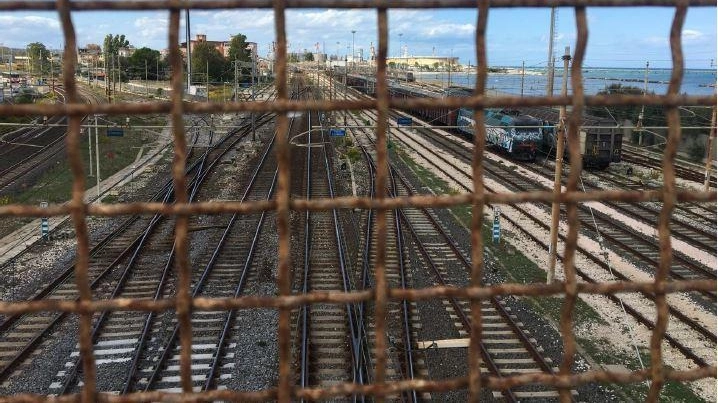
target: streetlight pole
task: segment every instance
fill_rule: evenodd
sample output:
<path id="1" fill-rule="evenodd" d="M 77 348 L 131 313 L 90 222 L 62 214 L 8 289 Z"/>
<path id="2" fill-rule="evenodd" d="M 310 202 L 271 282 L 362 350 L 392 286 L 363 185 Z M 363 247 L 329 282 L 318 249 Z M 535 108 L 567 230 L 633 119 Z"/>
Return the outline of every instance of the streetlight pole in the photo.
<path id="1" fill-rule="evenodd" d="M 98 126 L 98 117 L 99 116 L 95 115 L 95 149 L 96 153 L 95 157 L 96 161 L 96 169 L 95 171 L 96 175 L 96 179 L 97 197 L 99 202 L 101 193 L 100 186 L 100 166 L 99 155 Z"/>
<path id="2" fill-rule="evenodd" d="M 188 8 L 186 11 L 186 44 L 187 66 L 187 93 L 191 92 L 190 91 L 191 85 L 191 53 L 190 30 L 190 11 Z"/>
<path id="3" fill-rule="evenodd" d="M 399 43 L 398 58 L 401 58 L 402 56 L 402 39 L 403 33 L 399 33 Z M 401 62 L 399 60 L 399 62 L 401 66 Z"/>
<path id="4" fill-rule="evenodd" d="M 352 58 L 353 72 L 355 69 L 355 64 L 356 66 L 355 59 L 355 36 L 356 30 L 352 30 Z"/>
<path id="5" fill-rule="evenodd" d="M 88 142 L 88 153 L 89 177 L 93 177 L 94 176 L 93 171 L 92 140 L 92 134 L 91 121 L 87 122 L 89 123 L 87 128 Z"/>

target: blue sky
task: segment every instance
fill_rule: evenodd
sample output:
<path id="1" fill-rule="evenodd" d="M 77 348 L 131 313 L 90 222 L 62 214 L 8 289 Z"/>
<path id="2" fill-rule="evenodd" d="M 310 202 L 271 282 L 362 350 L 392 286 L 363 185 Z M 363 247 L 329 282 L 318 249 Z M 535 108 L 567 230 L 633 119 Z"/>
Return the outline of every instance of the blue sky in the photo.
<path id="1" fill-rule="evenodd" d="M 672 8 L 588 8 L 589 44 L 585 65 L 599 67 L 643 67 L 648 60 L 653 67 L 670 67 L 670 52 L 668 38 L 673 12 Z M 405 47 L 410 55 L 453 55 L 459 57 L 462 64 L 476 63 L 474 40 L 476 14 L 475 10 L 389 10 L 390 57 L 398 54 L 400 45 Z M 370 10 L 322 10 L 289 10 L 287 15 L 290 51 L 313 51 L 317 42 L 329 54 L 346 54 L 352 47 L 352 30 L 356 30 L 354 48 L 368 54 L 371 43 L 377 44 L 376 13 Z M 523 9 L 493 9 L 489 14 L 488 39 L 489 65 L 520 65 L 523 60 L 527 66 L 542 67 L 546 66 L 550 10 L 527 8 Z M 91 42 L 101 44 L 105 34 L 124 34 L 135 47 L 167 48 L 167 12 L 74 12 L 73 17 L 81 47 Z M 260 55 L 267 55 L 270 43 L 274 40 L 274 24 L 272 10 L 192 11 L 191 26 L 192 34 L 203 33 L 211 40 L 224 40 L 237 33 L 242 33 L 260 45 Z M 63 40 L 56 12 L 2 12 L 0 16 L 0 45 L 20 48 L 31 42 L 41 42 L 52 48 L 59 48 Z M 683 32 L 684 51 L 687 68 L 710 68 L 712 59 L 716 59 L 716 7 L 690 8 Z M 573 49 L 576 37 L 573 9 L 559 8 L 555 52 L 558 59 L 567 45 Z"/>

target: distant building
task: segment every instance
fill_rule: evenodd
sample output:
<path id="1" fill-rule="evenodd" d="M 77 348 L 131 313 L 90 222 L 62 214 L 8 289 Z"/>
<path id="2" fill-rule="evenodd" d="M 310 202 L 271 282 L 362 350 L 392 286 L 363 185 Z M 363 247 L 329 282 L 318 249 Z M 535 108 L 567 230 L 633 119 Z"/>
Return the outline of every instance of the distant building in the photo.
<path id="1" fill-rule="evenodd" d="M 190 41 L 190 51 L 192 52 L 199 43 L 207 43 L 211 45 L 225 58 L 229 57 L 229 51 L 231 43 L 231 39 L 226 41 L 208 41 L 206 34 L 197 34 L 195 39 Z M 256 59 L 257 55 L 258 47 L 257 43 L 253 42 L 247 42 L 247 49 L 249 49 L 251 53 L 252 59 Z M 180 43 L 180 48 L 183 58 L 186 58 L 187 50 L 187 43 L 185 42 Z M 161 52 L 161 56 L 165 57 L 169 55 L 169 50 L 166 49 Z"/>
<path id="2" fill-rule="evenodd" d="M 450 64 L 452 66 L 452 70 L 456 70 L 460 69 L 459 58 L 457 57 L 431 56 L 405 56 L 403 57 L 388 57 L 386 60 L 387 65 L 393 64 L 397 67 L 402 67 L 410 69 L 425 70 L 448 70 Z"/>
<path id="3" fill-rule="evenodd" d="M 190 51 L 192 52 L 198 44 L 203 43 L 207 43 L 213 46 L 223 57 L 228 57 L 229 51 L 230 41 L 208 41 L 206 34 L 197 34 L 195 39 L 190 41 Z M 184 58 L 186 58 L 187 52 L 187 42 L 181 42 L 180 45 L 180 49 Z"/>
<path id="4" fill-rule="evenodd" d="M 89 44 L 86 47 L 77 49 L 78 61 L 79 66 L 94 66 L 98 61 L 103 60 L 103 57 L 101 49 L 98 45 Z"/>
<path id="5" fill-rule="evenodd" d="M 87 77 L 102 78 L 104 77 L 104 55 L 100 46 L 95 44 L 88 44 L 86 47 L 77 49 L 78 61 L 78 67 L 80 74 Z"/>
<path id="6" fill-rule="evenodd" d="M 127 47 L 123 47 L 118 49 L 118 55 L 121 57 L 125 57 L 125 58 L 133 56 L 132 55 L 136 49 L 134 46 L 130 45 Z"/>

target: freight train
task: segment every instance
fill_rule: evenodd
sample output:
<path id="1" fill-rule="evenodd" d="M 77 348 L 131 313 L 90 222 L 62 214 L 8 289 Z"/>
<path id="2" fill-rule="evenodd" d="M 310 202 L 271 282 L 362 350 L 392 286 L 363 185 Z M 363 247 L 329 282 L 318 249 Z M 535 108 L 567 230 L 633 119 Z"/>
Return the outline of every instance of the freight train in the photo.
<path id="1" fill-rule="evenodd" d="M 485 109 L 486 136 L 487 144 L 516 159 L 526 161 L 533 161 L 539 153 L 547 155 L 555 155 L 556 147 L 556 127 L 559 120 L 559 111 L 548 107 L 535 107 L 531 108 L 493 109 Z M 584 115 L 579 134 L 581 151 L 584 167 L 604 169 L 612 162 L 621 162 L 622 133 L 612 120 Z M 447 108 L 418 108 L 407 111 L 431 124 L 442 124 L 453 128 L 462 134 L 472 138 L 474 134 L 474 113 L 472 108 L 451 109 Z M 405 98 L 438 97 L 436 93 L 404 85 L 389 83 L 389 92 L 392 97 Z M 376 83 L 375 78 L 358 75 L 349 75 L 346 80 L 350 86 L 369 95 L 375 96 Z M 471 95 L 471 91 L 461 87 L 450 87 L 444 91 L 443 97 L 466 97 Z M 564 154 L 568 157 L 568 146 Z"/>
<path id="2" fill-rule="evenodd" d="M 415 77 L 413 73 L 414 72 L 409 71 L 397 70 L 391 70 L 388 72 L 388 76 L 392 79 L 409 82 L 413 82 L 415 81 Z"/>

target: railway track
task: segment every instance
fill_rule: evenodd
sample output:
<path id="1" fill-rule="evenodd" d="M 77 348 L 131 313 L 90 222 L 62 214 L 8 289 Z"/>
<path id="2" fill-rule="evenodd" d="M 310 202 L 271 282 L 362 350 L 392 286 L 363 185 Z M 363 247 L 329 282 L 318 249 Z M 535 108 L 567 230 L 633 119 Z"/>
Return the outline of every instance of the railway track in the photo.
<path id="1" fill-rule="evenodd" d="M 25 127 L 3 135 L 1 139 L 3 146 L 0 150 L 0 196 L 29 185 L 40 174 L 52 164 L 64 157 L 67 116 L 51 116 L 43 118 L 39 118 L 33 127 Z M 89 91 L 81 91 L 82 98 L 96 104 L 97 101 Z M 54 90 L 61 101 L 65 101 L 64 89 L 58 85 Z"/>
<path id="2" fill-rule="evenodd" d="M 622 159 L 633 164 L 661 171 L 663 163 L 661 155 L 649 155 L 644 151 L 640 152 L 634 147 L 624 145 L 622 155 Z M 676 160 L 673 167 L 676 171 L 676 176 L 683 179 L 695 182 L 699 184 L 704 184 L 706 177 L 705 168 L 695 164 L 684 162 L 680 160 Z M 715 165 L 710 177 L 710 186 L 716 189 L 717 183 L 715 173 Z"/>
<path id="3" fill-rule="evenodd" d="M 411 270 L 420 277 L 420 273 L 430 273 L 423 280 L 411 281 L 412 288 L 441 285 L 468 286 L 468 274 L 471 270 L 471 265 L 465 254 L 429 209 L 401 209 L 394 213 L 406 235 L 406 243 L 415 256 L 422 257 L 412 262 L 420 264 Z M 483 366 L 481 370 L 498 377 L 514 374 L 537 372 L 553 373 L 555 369 L 550 365 L 551 360 L 544 357 L 542 350 L 535 346 L 536 342 L 497 297 L 481 301 L 482 321 L 482 338 L 480 348 Z M 430 327 L 425 317 L 423 326 L 416 326 L 418 332 L 405 342 L 411 344 L 425 356 L 432 349 L 447 349 L 455 351 L 446 355 L 465 362 L 470 330 L 470 306 L 468 301 L 450 298 L 441 300 L 441 305 L 438 309 L 443 315 L 436 313 L 437 308 L 426 308 L 437 301 L 423 301 L 411 304 L 412 322 L 420 322 L 418 311 L 430 312 Z M 492 397 L 513 401 L 540 401 L 558 399 L 558 391 L 542 386 L 524 386 L 513 389 L 492 392 Z M 390 171 L 392 185 L 389 193 L 392 197 L 414 195 L 415 191 L 393 166 Z M 367 149 L 375 144 L 368 134 L 363 132 L 364 139 L 357 139 L 358 133 L 354 133 L 356 141 L 364 150 L 365 159 L 372 173 L 373 159 Z M 444 326 L 444 332 L 434 333 L 437 337 L 421 340 L 418 335 L 433 334 L 431 329 Z M 425 360 L 413 359 L 422 364 L 421 373 L 430 378 Z M 453 331 L 446 328 L 447 323 L 453 326 Z M 401 286 L 408 287 L 405 281 Z"/>
<path id="4" fill-rule="evenodd" d="M 116 233 L 104 242 L 91 258 L 89 271 L 95 300 L 120 296 L 147 298 L 154 291 L 155 299 L 164 296 L 168 289 L 163 286 L 163 281 L 155 287 L 155 278 L 166 278 L 171 263 L 173 226 L 171 221 L 156 215 L 149 220 L 137 220 L 127 226 L 130 230 L 120 234 Z M 52 341 L 54 329 L 67 318 L 65 314 L 48 314 L 38 313 L 7 318 L 0 326 L 3 335 L 0 349 L 3 360 L 0 368 L 0 380 L 6 381 L 16 375 L 28 364 L 28 359 L 41 350 L 45 341 Z M 93 332 L 100 363 L 111 364 L 115 358 L 102 358 L 103 353 L 117 351 L 106 347 L 114 344 L 117 336 L 125 332 L 127 324 L 138 323 L 130 318 L 131 312 L 105 312 L 96 317 Z M 189 190 L 194 196 L 203 180 L 207 178 L 209 172 L 228 150 L 249 133 L 248 126 L 223 138 L 214 149 L 209 150 L 188 169 L 188 173 L 194 176 Z M 71 267 L 47 287 L 43 288 L 33 299 L 74 299 L 76 294 Z M 69 370 L 60 372 L 58 379 L 49 387 L 60 393 L 70 390 L 81 377 L 77 376 L 76 358 L 70 361 Z M 169 181 L 158 200 L 171 203 L 172 189 Z M 100 339 L 103 330 L 114 335 L 107 340 Z M 157 265 L 163 261 L 167 263 Z"/>
<path id="5" fill-rule="evenodd" d="M 359 356 L 352 350 L 359 347 L 356 339 L 358 322 L 352 305 L 321 303 L 303 306 L 294 312 L 298 319 L 291 321 L 297 325 L 295 330 L 298 356 L 297 385 L 303 387 L 316 386 L 325 387 L 348 381 L 360 381 L 366 372 L 355 359 Z M 313 291 L 332 291 L 347 290 L 347 265 L 343 251 L 345 250 L 342 239 L 338 235 L 340 230 L 335 214 L 331 211 L 307 211 L 304 216 L 303 242 L 304 248 L 302 265 L 295 268 L 295 293 L 306 294 Z M 322 139 L 314 139 L 310 131 L 306 135 L 306 163 L 303 187 L 306 191 L 306 199 L 327 198 L 332 197 L 332 174 L 325 163 L 326 151 L 321 145 Z M 308 127 L 311 127 L 311 112 Z"/>
<path id="6" fill-rule="evenodd" d="M 401 136 L 404 145 L 426 155 L 430 155 L 438 160 L 443 160 L 444 166 L 452 166 L 451 173 L 442 167 L 437 166 L 437 169 L 441 170 L 466 191 L 471 190 L 462 183 L 468 179 L 468 173 L 443 157 L 432 152 L 431 147 L 421 146 L 414 140 Z M 669 306 L 669 313 L 690 330 L 685 331 L 697 333 L 715 345 L 716 337 L 714 333 L 681 311 Z M 596 257 L 594 253 L 579 247 L 578 251 L 595 264 L 615 276 L 620 280 L 629 281 L 630 279 L 608 266 L 603 256 Z M 705 365 L 706 361 L 694 353 L 691 348 L 668 333 L 665 339 L 687 357 L 700 365 Z M 629 307 L 628 312 L 641 323 L 651 328 L 653 323 L 649 313 L 642 313 L 641 309 Z M 537 218 L 530 212 L 518 206 L 511 207 L 522 213 L 531 220 L 533 224 L 548 231 L 549 226 Z M 598 281 L 588 274 L 578 269 L 578 274 L 584 281 L 593 282 Z M 502 212 L 502 217 L 512 223 L 524 233 L 531 234 L 520 225 Z M 547 247 L 546 241 L 531 235 L 532 239 L 542 246 Z M 704 302 L 711 303 L 710 293 L 701 294 Z M 653 299 L 652 295 L 643 294 L 649 300 Z M 613 301 L 619 303 L 618 298 Z M 414 146 L 408 143 L 415 142 Z M 487 190 L 492 190 L 487 186 Z"/>
<path id="7" fill-rule="evenodd" d="M 705 348 L 699 348 L 697 353 L 686 343 L 695 344 L 697 340 L 703 339 L 715 346 L 716 340 L 715 333 L 673 307 L 669 306 L 669 313 L 678 320 L 676 327 L 666 335 L 665 340 L 679 351 L 687 358 L 702 366 L 707 365 Z M 435 169 L 438 174 L 447 178 L 468 192 L 472 191 L 463 183 L 471 180 L 466 170 L 458 167 L 443 156 L 436 153 L 433 146 L 419 145 L 418 139 L 412 140 L 400 130 L 392 129 L 392 139 L 397 141 L 401 139 L 403 145 L 414 152 Z M 614 296 L 606 296 L 613 302 L 626 307 L 626 311 L 640 323 L 653 330 L 652 313 L 648 312 L 642 305 L 632 306 Z M 595 253 L 579 248 L 579 252 L 597 266 L 609 273 L 613 273 L 619 280 L 630 281 L 630 279 L 618 272 L 613 271 L 602 255 L 596 258 Z M 502 217 L 514 225 L 518 230 L 527 235 L 535 242 L 543 247 L 548 247 L 544 238 L 540 239 L 523 228 L 522 224 L 516 222 L 502 212 Z M 523 213 L 535 226 L 543 228 L 548 232 L 548 225 L 535 217 L 531 213 L 518 206 L 511 206 L 518 211 Z M 600 281 L 583 271 L 578 269 L 578 275 L 585 281 L 593 283 Z M 704 302 L 715 306 L 715 301 L 709 295 L 701 294 Z M 652 295 L 642 294 L 646 298 L 652 301 Z M 697 336 L 687 337 L 692 331 Z M 441 166 L 436 162 L 441 161 Z M 486 189 L 491 191 L 490 186 Z"/>
<path id="8" fill-rule="evenodd" d="M 640 267 L 658 267 L 659 250 L 655 240 L 614 219 L 610 216 L 584 206 L 579 206 L 578 216 L 587 236 L 606 239 L 611 248 L 626 253 L 639 262 Z M 502 183 L 508 184 L 512 191 L 526 192 L 531 191 L 545 191 L 549 189 L 533 179 L 519 174 L 514 169 L 487 159 L 484 165 L 487 174 Z M 716 279 L 716 271 L 697 262 L 680 252 L 674 251 L 670 275 L 679 280 L 698 279 Z M 715 251 L 715 236 L 711 239 L 707 232 L 695 226 L 673 220 L 672 227 L 678 227 L 681 232 L 677 233 L 677 237 L 690 245 L 694 245 L 709 252 Z M 659 211 L 648 207 L 643 208 L 636 204 L 607 202 L 603 203 L 635 219 L 641 217 L 650 227 L 655 227 Z M 434 143 L 447 147 L 458 158 L 467 164 L 471 163 L 471 151 L 453 140 L 427 131 L 420 131 Z M 702 293 L 704 297 L 703 304 L 715 311 L 716 294 L 712 292 Z M 541 175 L 548 180 L 551 175 L 549 171 L 522 164 L 523 168 Z M 542 205 L 549 212 L 550 204 L 546 203 Z M 601 232 L 596 235 L 596 230 Z"/>

